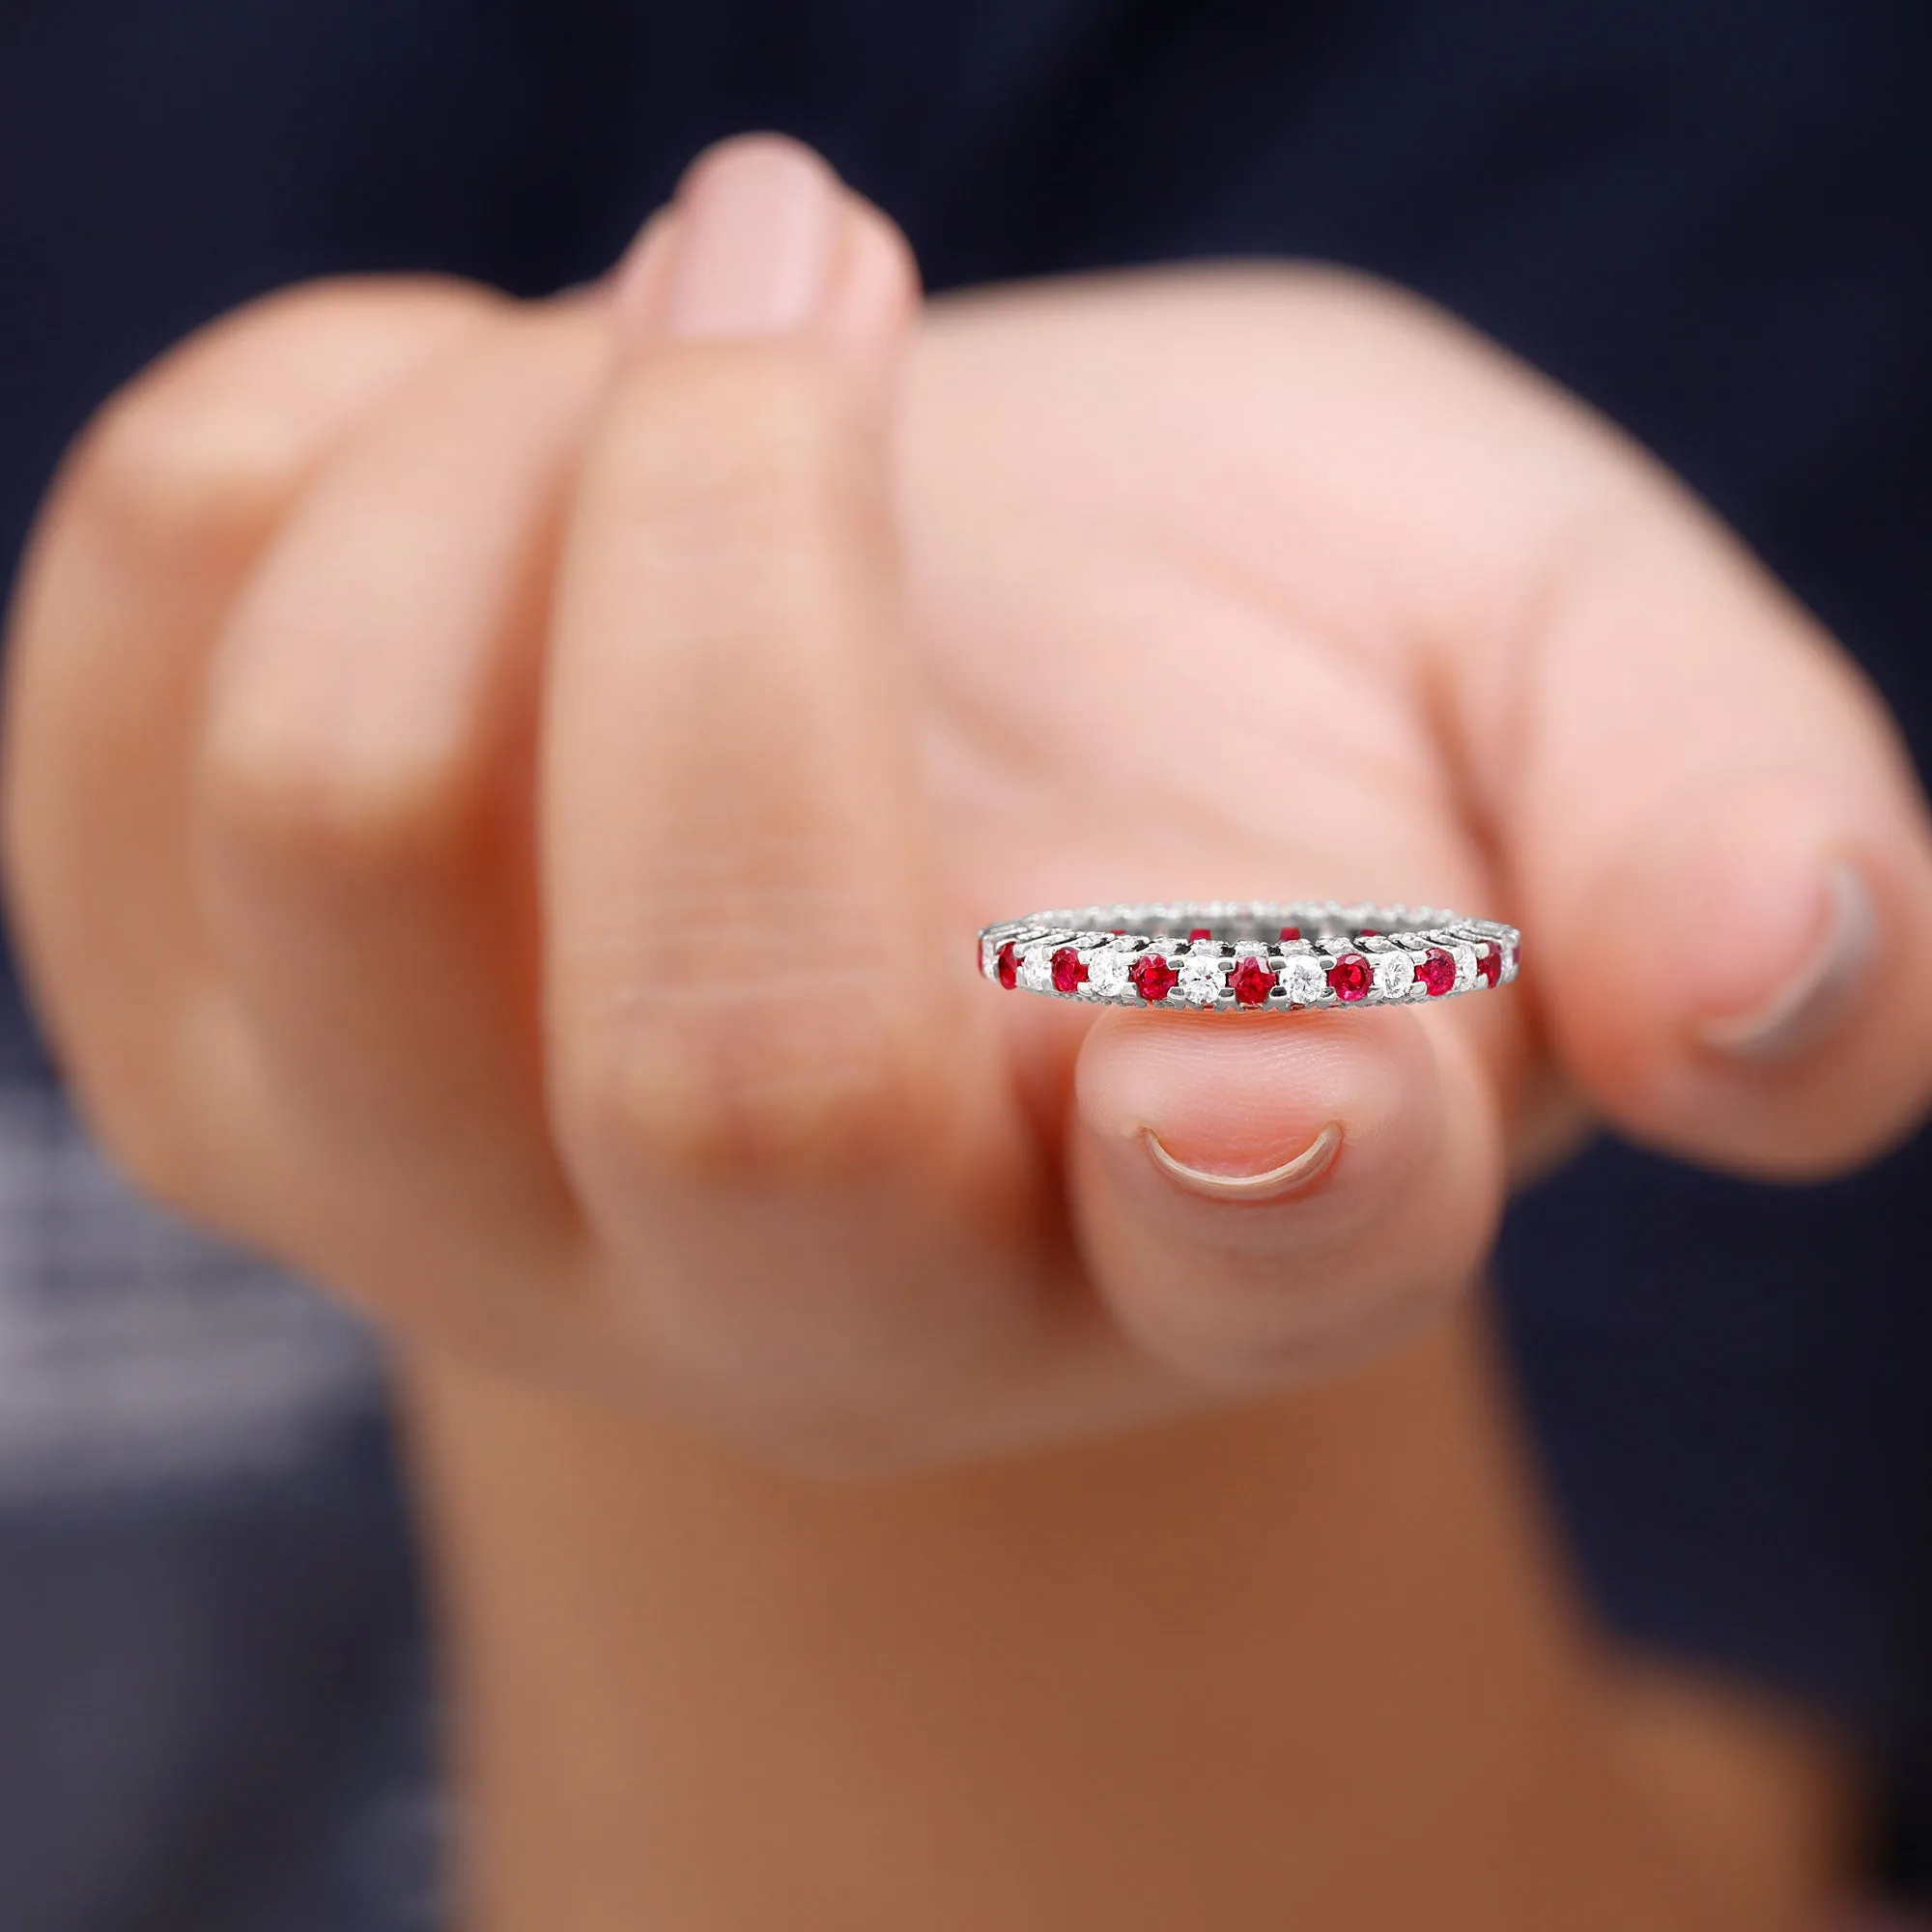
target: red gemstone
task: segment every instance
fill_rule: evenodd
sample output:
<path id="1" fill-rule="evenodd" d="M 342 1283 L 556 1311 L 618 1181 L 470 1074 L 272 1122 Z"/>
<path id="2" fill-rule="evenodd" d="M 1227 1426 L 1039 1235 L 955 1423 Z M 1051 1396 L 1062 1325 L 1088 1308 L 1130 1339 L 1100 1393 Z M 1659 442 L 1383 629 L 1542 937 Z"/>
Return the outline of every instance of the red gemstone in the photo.
<path id="1" fill-rule="evenodd" d="M 1364 938 L 1374 936 L 1380 936 L 1379 928 L 1360 927 L 1357 932 L 1357 936 Z"/>
<path id="2" fill-rule="evenodd" d="M 1212 936 L 1211 929 L 1207 927 L 1191 928 L 1188 934 L 1189 942 L 1210 940 Z"/>
<path id="3" fill-rule="evenodd" d="M 1018 959 L 1014 943 L 1009 941 L 1001 946 L 995 957 L 995 975 L 998 984 L 1008 990 L 1014 989 L 1017 983 Z"/>
<path id="4" fill-rule="evenodd" d="M 1298 941 L 1301 937 L 1301 928 L 1297 925 L 1288 925 L 1281 928 L 1279 936 L 1282 941 Z"/>
<path id="5" fill-rule="evenodd" d="M 1138 959 L 1129 971 L 1129 976 L 1143 1000 L 1151 1004 L 1161 1003 L 1179 982 L 1179 975 L 1159 953 L 1150 952 Z"/>
<path id="6" fill-rule="evenodd" d="M 1500 948 L 1492 942 L 1486 946 L 1476 961 L 1476 973 L 1487 985 L 1493 988 L 1499 981 L 1502 962 Z"/>
<path id="7" fill-rule="evenodd" d="M 1238 960 L 1232 977 L 1232 986 L 1236 1002 L 1243 1007 L 1257 1007 L 1264 1004 L 1276 982 L 1274 972 L 1263 958 L 1251 955 Z"/>
<path id="8" fill-rule="evenodd" d="M 1452 991 L 1456 977 L 1456 964 L 1452 955 L 1440 947 L 1430 947 L 1417 968 L 1417 976 L 1431 997 L 1440 997 Z"/>
<path id="9" fill-rule="evenodd" d="M 1056 991 L 1071 995 L 1088 978 L 1088 969 L 1072 947 L 1062 947 L 1052 954 L 1050 964 L 1052 982 Z"/>
<path id="10" fill-rule="evenodd" d="M 1348 1003 L 1358 1002 L 1366 998 L 1373 984 L 1373 974 L 1369 961 L 1359 953 L 1346 952 L 1336 958 L 1326 971 L 1327 982 L 1339 1000 Z"/>

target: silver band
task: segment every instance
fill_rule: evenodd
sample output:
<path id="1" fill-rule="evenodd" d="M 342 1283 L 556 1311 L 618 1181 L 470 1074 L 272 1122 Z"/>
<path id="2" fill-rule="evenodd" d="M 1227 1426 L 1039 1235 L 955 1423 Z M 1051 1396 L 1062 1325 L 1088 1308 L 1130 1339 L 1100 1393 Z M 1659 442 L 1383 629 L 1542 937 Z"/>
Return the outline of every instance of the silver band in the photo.
<path id="1" fill-rule="evenodd" d="M 1090 1002 L 1237 1013 L 1418 1003 L 1509 983 L 1519 973 L 1520 933 L 1514 926 L 1436 909 L 1310 901 L 1285 902 L 1199 902 L 1099 906 L 1047 912 L 983 928 L 978 937 L 980 974 L 1000 986 Z"/>

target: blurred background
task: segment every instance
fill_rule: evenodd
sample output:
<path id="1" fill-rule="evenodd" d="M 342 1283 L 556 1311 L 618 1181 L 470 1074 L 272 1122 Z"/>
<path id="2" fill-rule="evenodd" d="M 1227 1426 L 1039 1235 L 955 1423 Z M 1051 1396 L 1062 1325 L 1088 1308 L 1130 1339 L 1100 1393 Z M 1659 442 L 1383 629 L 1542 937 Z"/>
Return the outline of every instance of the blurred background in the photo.
<path id="1" fill-rule="evenodd" d="M 1596 403 L 1690 480 L 1856 651 L 1900 713 L 1924 769 L 1932 712 L 1932 13 L 1907 0 L 1314 6 L 1292 0 L 0 0 L 0 567 L 10 574 L 58 454 L 103 396 L 172 341 L 237 301 L 292 279 L 346 270 L 443 270 L 533 295 L 599 273 L 700 145 L 743 128 L 777 127 L 813 143 L 909 231 L 932 288 L 1131 263 L 1235 255 L 1314 255 L 1375 270 L 1439 300 Z M 375 1347 L 309 1291 L 167 1224 L 125 1194 L 84 1143 L 15 994 L 3 993 L 0 1023 L 0 1924 L 10 1932 L 415 1932 L 438 1923 L 442 1833 L 428 1642 Z M 1883 1773 L 1882 1882 L 1899 1898 L 1932 1888 L 1932 1165 L 1922 1142 L 1861 1179 L 1800 1194 L 1717 1181 L 1605 1142 L 1514 1210 L 1500 1255 L 1503 1321 L 1519 1396 L 1577 1569 L 1600 1614 L 1634 1642 L 1801 1702 L 1854 1737 Z"/>

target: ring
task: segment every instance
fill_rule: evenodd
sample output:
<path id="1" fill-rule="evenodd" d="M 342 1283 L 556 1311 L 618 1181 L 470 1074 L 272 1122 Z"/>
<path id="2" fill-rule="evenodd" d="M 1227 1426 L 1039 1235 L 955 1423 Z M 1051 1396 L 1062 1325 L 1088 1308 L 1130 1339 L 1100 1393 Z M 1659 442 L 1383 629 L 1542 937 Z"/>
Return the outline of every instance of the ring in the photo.
<path id="1" fill-rule="evenodd" d="M 1423 1002 L 1508 983 L 1518 977 L 1520 934 L 1516 927 L 1437 909 L 1297 901 L 1117 905 L 1046 912 L 986 927 L 978 936 L 980 974 L 1003 988 L 1132 1007 L 1184 1008 L 1234 1013 Z"/>

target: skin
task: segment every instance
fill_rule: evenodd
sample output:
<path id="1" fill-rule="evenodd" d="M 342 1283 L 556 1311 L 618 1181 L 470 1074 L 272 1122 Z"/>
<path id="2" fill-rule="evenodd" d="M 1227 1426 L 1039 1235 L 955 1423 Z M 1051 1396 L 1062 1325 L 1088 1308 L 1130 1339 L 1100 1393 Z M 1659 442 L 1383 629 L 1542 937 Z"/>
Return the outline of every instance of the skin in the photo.
<path id="1" fill-rule="evenodd" d="M 987 295 L 919 315 L 904 244 L 799 150 L 763 140 L 709 156 L 605 288 L 544 305 L 408 280 L 298 289 L 215 325 L 110 403 L 51 494 L 14 614 L 4 834 L 24 953 L 71 1082 L 110 1150 L 156 1196 L 316 1275 L 389 1322 L 403 1349 L 463 1695 L 478 1925 L 1104 1926 L 1274 1923 L 1549 1925 L 1804 1924 L 1850 1851 L 1852 1776 L 1803 1721 L 1616 1663 L 1561 1582 L 1468 1303 L 1511 1177 L 1556 1157 L 1591 1117 L 1712 1166 L 1794 1179 L 1861 1162 L 1911 1125 L 1932 1086 L 1932 999 L 1909 977 L 1831 953 L 1834 877 L 1852 879 L 1881 957 L 1932 942 L 1932 844 L 1896 732 L 1860 674 L 1694 502 L 1599 421 L 1438 315 L 1374 284 L 1286 269 L 1124 277 Z M 1440 1009 L 1218 1024 L 1008 997 L 972 975 L 971 928 L 1037 904 L 1172 895 L 1406 897 L 1511 917 L 1528 935 L 1519 986 Z M 1186 1179 L 1271 1174 L 1338 1134 L 1296 1184 L 1245 1195 Z M 1644 971 L 1643 932 L 1699 934 L 1695 971 Z"/>

